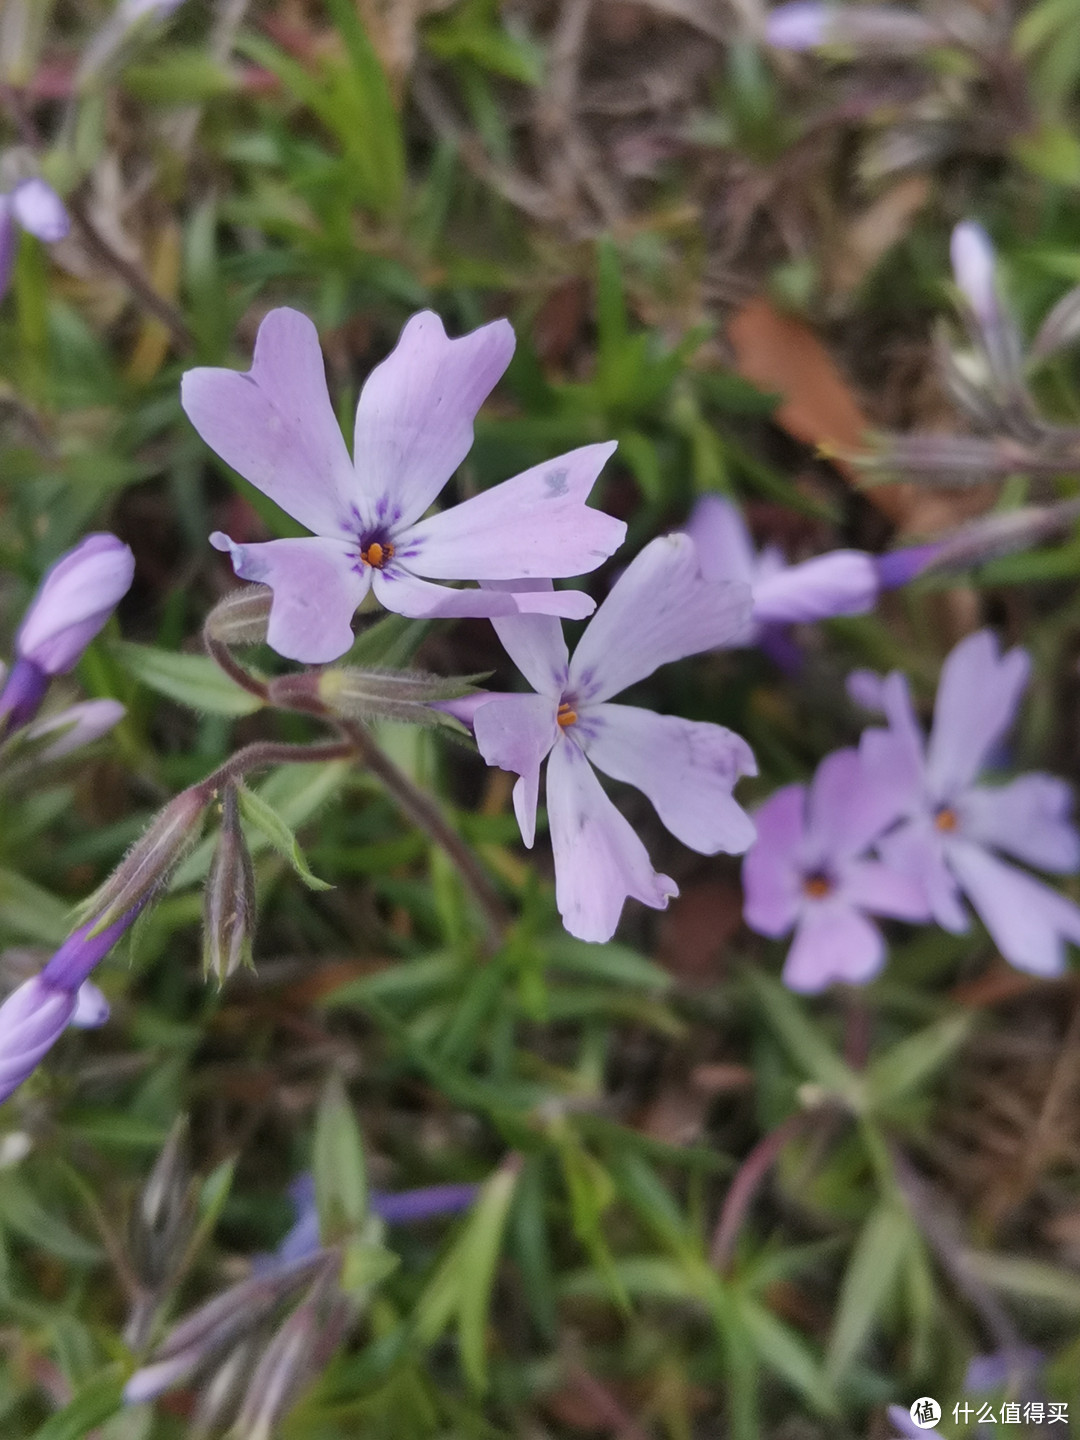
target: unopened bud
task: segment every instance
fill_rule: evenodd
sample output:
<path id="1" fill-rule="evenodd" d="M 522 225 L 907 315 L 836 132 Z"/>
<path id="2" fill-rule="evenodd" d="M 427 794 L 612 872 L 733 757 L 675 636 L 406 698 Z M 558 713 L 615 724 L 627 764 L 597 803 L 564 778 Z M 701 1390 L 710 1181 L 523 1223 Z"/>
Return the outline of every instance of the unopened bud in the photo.
<path id="1" fill-rule="evenodd" d="M 1068 291 L 1052 308 L 1044 320 L 1031 345 L 1029 353 L 1031 358 L 1041 360 L 1072 343 L 1080 336 L 1080 284 Z"/>
<path id="2" fill-rule="evenodd" d="M 55 987 L 40 974 L 25 982 L 0 1005 L 0 1100 L 5 1099 L 28 1078 L 68 1025 L 75 1010 L 76 1000 L 74 991 Z"/>
<path id="3" fill-rule="evenodd" d="M 940 488 L 961 488 L 1003 478 L 1012 474 L 1054 475 L 1076 468 L 1080 460 L 1080 433 L 1072 437 L 1065 435 L 1052 445 L 1028 446 L 1008 437 L 988 438 L 932 433 L 905 435 L 881 435 L 874 437 L 875 450 L 851 456 L 861 470 L 874 471 Z"/>
<path id="4" fill-rule="evenodd" d="M 476 677 L 443 677 L 419 671 L 402 672 L 339 667 L 322 671 L 318 676 L 319 696 L 324 706 L 333 713 L 349 719 L 364 721 L 387 719 L 422 725 L 439 723 L 430 708 L 434 702 L 450 700 L 469 695 Z"/>
<path id="5" fill-rule="evenodd" d="M 991 240 L 981 226 L 972 222 L 962 222 L 955 227 L 951 238 L 950 251 L 956 282 L 967 303 L 969 326 L 973 339 L 985 354 L 998 397 L 1030 425 L 1034 411 L 1023 376 L 1021 339 L 1016 324 L 1000 300 L 996 283 L 996 259 Z"/>
<path id="6" fill-rule="evenodd" d="M 249 585 L 226 596 L 208 613 L 203 628 L 211 637 L 226 645 L 242 645 L 262 643 L 266 638 L 273 593 L 266 586 Z"/>
<path id="7" fill-rule="evenodd" d="M 25 615 L 15 640 L 16 656 L 32 661 L 49 676 L 70 671 L 94 637 L 98 634 L 131 584 L 134 572 L 134 559 L 130 548 L 110 533 L 91 534 L 58 560 L 46 574 Z"/>
<path id="8" fill-rule="evenodd" d="M 251 859 L 240 822 L 236 786 L 230 783 L 225 788 L 222 799 L 222 825 L 204 891 L 203 936 L 203 965 L 205 975 L 215 975 L 220 985 L 242 965 L 252 966 L 251 943 L 255 910 L 255 880 Z"/>
<path id="9" fill-rule="evenodd" d="M 247 1440 L 268 1440 L 306 1382 L 312 1377 L 313 1365 L 324 1323 L 323 1311 L 330 1296 L 335 1277 L 328 1271 L 320 1275 L 302 1304 L 284 1321 L 267 1346 L 253 1374 L 232 1433 Z"/>
<path id="10" fill-rule="evenodd" d="M 178 795 L 157 814 L 121 863 L 82 908 L 83 913 L 93 917 L 94 933 L 105 928 L 134 907 L 144 905 L 197 838 L 208 797 L 197 787 L 191 787 Z"/>
<path id="11" fill-rule="evenodd" d="M 141 1281 L 149 1288 L 156 1288 L 168 1279 L 178 1263 L 192 1230 L 195 1218 L 194 1185 L 188 1154 L 188 1120 L 182 1115 L 174 1124 L 134 1207 L 131 1224 L 131 1248 L 133 1265 Z"/>

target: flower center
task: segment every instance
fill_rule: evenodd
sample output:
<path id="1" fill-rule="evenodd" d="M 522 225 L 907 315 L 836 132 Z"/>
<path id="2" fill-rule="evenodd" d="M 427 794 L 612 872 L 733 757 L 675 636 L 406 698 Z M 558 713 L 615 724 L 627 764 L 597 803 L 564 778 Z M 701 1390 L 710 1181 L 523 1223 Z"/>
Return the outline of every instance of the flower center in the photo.
<path id="1" fill-rule="evenodd" d="M 360 551 L 360 557 L 363 562 L 374 568 L 382 569 L 387 560 L 394 558 L 395 546 L 389 542 L 384 544 L 373 540 L 368 546 Z"/>
<path id="2" fill-rule="evenodd" d="M 934 824 L 936 829 L 941 832 L 948 833 L 957 830 L 959 822 L 956 811 L 944 805 L 935 813 Z"/>
<path id="3" fill-rule="evenodd" d="M 803 892 L 809 898 L 820 900 L 828 896 L 833 888 L 833 882 L 824 872 L 815 872 L 806 876 L 803 881 Z"/>
<path id="4" fill-rule="evenodd" d="M 578 718 L 577 712 L 573 709 L 570 703 L 565 701 L 560 703 L 557 712 L 557 723 L 560 727 L 565 728 L 572 726 L 577 722 Z"/>

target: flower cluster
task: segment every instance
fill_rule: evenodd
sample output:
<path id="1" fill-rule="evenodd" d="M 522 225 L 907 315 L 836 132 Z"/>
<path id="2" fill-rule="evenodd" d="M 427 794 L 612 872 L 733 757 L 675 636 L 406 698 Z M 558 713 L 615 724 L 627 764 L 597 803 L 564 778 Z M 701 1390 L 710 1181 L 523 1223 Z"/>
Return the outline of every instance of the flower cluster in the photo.
<path id="1" fill-rule="evenodd" d="M 1064 941 L 1080 944 L 1080 906 L 1000 857 L 1004 855 L 1052 873 L 1075 873 L 1080 867 L 1080 835 L 1071 820 L 1072 794 L 1064 780 L 1034 772 L 997 785 L 977 784 L 1012 724 L 1029 675 L 1029 656 L 1019 647 L 1001 655 L 993 633 L 983 629 L 959 643 L 945 662 L 928 741 L 916 719 L 905 677 L 896 671 L 883 679 L 858 671 L 849 682 L 854 699 L 885 716 L 888 727 L 867 729 L 857 750 L 841 750 L 823 760 L 811 787 L 788 786 L 774 794 L 755 814 L 760 839 L 744 861 L 745 917 L 752 928 L 775 937 L 797 928 L 783 976 L 791 988 L 816 992 L 837 979 L 860 984 L 876 975 L 886 958 L 883 938 L 866 913 L 936 923 L 953 932 L 966 931 L 970 922 L 960 896 L 969 899 L 1004 958 L 1017 967 L 1042 976 L 1064 970 Z"/>

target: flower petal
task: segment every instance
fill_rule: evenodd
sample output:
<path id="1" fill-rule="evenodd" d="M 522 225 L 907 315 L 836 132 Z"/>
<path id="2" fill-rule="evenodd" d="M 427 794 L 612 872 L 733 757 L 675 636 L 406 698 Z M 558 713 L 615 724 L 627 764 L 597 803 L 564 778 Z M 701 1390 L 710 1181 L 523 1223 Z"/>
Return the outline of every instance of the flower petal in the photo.
<path id="1" fill-rule="evenodd" d="M 492 623 L 505 650 L 532 687 L 539 693 L 560 698 L 567 683 L 568 651 L 560 618 L 553 615 L 518 615 L 492 618 Z M 486 582 L 483 588 L 509 591 L 553 591 L 551 580 L 526 582 Z"/>
<path id="2" fill-rule="evenodd" d="M 82 1029 L 102 1027 L 110 1018 L 110 1004 L 98 986 L 88 979 L 77 989 L 75 1007 L 69 1023 L 72 1027 Z"/>
<path id="3" fill-rule="evenodd" d="M 56 738 L 38 752 L 38 762 L 57 760 L 103 736 L 123 718 L 126 707 L 110 698 L 80 702 L 36 721 L 27 728 L 26 739 L 37 740 L 56 732 Z"/>
<path id="4" fill-rule="evenodd" d="M 679 893 L 673 879 L 654 871 L 644 846 L 634 830 L 606 795 L 585 756 L 574 742 L 562 738 L 554 747 L 548 761 L 547 794 L 550 831 L 555 865 L 557 905 L 567 931 L 580 939 L 598 942 L 609 941 L 616 929 L 626 897 L 632 897 L 655 909 L 666 909 L 669 899 Z"/>
<path id="5" fill-rule="evenodd" d="M 806 906 L 787 957 L 781 978 L 788 987 L 801 993 L 816 993 L 835 981 L 862 985 L 875 977 L 883 966 L 886 956 L 885 940 L 875 925 L 859 912 L 834 902 Z"/>
<path id="6" fill-rule="evenodd" d="M 411 571 L 435 579 L 513 580 L 522 577 L 536 579 L 576 576 L 594 570 L 617 549 L 625 537 L 626 524 L 584 503 L 605 461 L 614 453 L 616 442 L 586 446 L 550 460 L 415 525 L 403 536 L 399 552 Z"/>
<path id="7" fill-rule="evenodd" d="M 1070 819 L 1073 803 L 1072 787 L 1059 778 L 1037 772 L 1024 775 L 1001 787 L 976 787 L 964 793 L 957 802 L 962 836 L 981 845 L 989 846 L 1044 870 L 1069 874 L 1080 868 L 1080 836 Z"/>
<path id="8" fill-rule="evenodd" d="M 209 537 L 216 549 L 230 552 L 234 570 L 240 578 L 268 585 L 274 592 L 267 637 L 269 645 L 284 657 L 310 664 L 328 663 L 342 656 L 354 642 L 351 619 L 370 586 L 372 571 L 353 558 L 354 552 L 345 542 L 313 537 L 282 539 L 250 545 L 237 544 L 219 531 Z"/>
<path id="9" fill-rule="evenodd" d="M 1007 864 L 980 847 L 962 840 L 946 841 L 948 863 L 1005 959 L 1020 969 L 1043 976 L 1059 975 L 1065 968 L 1064 939 L 1080 945 L 1080 907 L 1026 873 Z"/>
<path id="10" fill-rule="evenodd" d="M 754 823 L 731 794 L 738 777 L 758 772 L 751 749 L 741 737 L 719 725 L 657 714 L 649 710 L 625 705 L 602 704 L 591 707 L 580 717 L 578 737 L 591 763 L 611 778 L 631 784 L 648 796 L 667 829 L 685 844 L 703 854 L 727 853 L 741 854 L 753 843 L 756 833 Z"/>
<path id="11" fill-rule="evenodd" d="M 779 789 L 753 813 L 758 837 L 743 861 L 744 919 L 758 933 L 774 937 L 785 934 L 795 923 L 803 904 L 802 871 L 799 860 L 803 842 L 806 788 L 797 784 Z"/>
<path id="12" fill-rule="evenodd" d="M 32 661 L 49 676 L 70 672 L 132 584 L 135 564 L 131 549 L 111 533 L 92 533 L 63 555 L 47 572 L 19 627 L 15 643 L 16 655 Z"/>
<path id="13" fill-rule="evenodd" d="M 867 553 L 851 550 L 839 550 L 784 569 L 753 585 L 753 618 L 756 623 L 807 623 L 832 616 L 862 613 L 874 607 L 878 591 L 877 573 L 872 559 Z"/>
<path id="14" fill-rule="evenodd" d="M 187 416 L 204 441 L 230 466 L 307 528 L 324 537 L 353 538 L 371 520 L 357 508 L 361 502 L 356 477 L 329 397 L 317 331 L 307 316 L 286 307 L 272 310 L 260 324 L 250 372 L 204 367 L 189 370 L 182 378 L 181 401 Z"/>
<path id="15" fill-rule="evenodd" d="M 986 628 L 962 640 L 951 652 L 944 664 L 936 700 L 933 727 L 927 751 L 927 776 L 932 795 L 944 801 L 977 777 L 991 751 L 1010 726 L 1029 677 L 1030 663 L 1027 652 L 1018 647 L 999 657 L 997 637 Z"/>
<path id="16" fill-rule="evenodd" d="M 740 510 L 734 503 L 718 495 L 705 495 L 696 503 L 685 528 L 697 547 L 702 575 L 709 581 L 738 581 L 752 585 L 756 574 L 757 564 L 754 546 Z"/>
<path id="17" fill-rule="evenodd" d="M 858 751 L 849 748 L 833 752 L 822 761 L 811 783 L 808 799 L 807 860 L 816 865 L 859 854 L 878 838 L 900 817 L 907 792 L 897 781 L 889 765 L 866 764 Z M 900 753 L 900 746 L 892 739 L 888 747 L 890 752 Z"/>
<path id="18" fill-rule="evenodd" d="M 22 228 L 43 242 L 54 243 L 64 239 L 68 233 L 70 226 L 68 214 L 58 194 L 48 183 L 39 177 L 32 177 L 16 185 L 11 193 L 11 202 L 15 217 Z"/>
<path id="19" fill-rule="evenodd" d="M 374 588 L 376 596 L 387 609 L 412 618 L 486 617 L 515 614 L 546 614 L 581 620 L 592 612 L 595 602 L 584 592 L 576 590 L 536 590 L 454 589 L 424 580 L 394 563 L 374 572 Z"/>
<path id="20" fill-rule="evenodd" d="M 957 881 L 947 866 L 942 838 L 933 828 L 927 817 L 903 824 L 878 841 L 877 849 L 889 867 L 912 878 L 924 893 L 932 915 L 937 924 L 951 933 L 964 933 L 969 927 L 969 918 L 961 900 Z"/>
<path id="21" fill-rule="evenodd" d="M 486 763 L 521 776 L 514 788 L 514 806 L 525 845 L 531 848 L 534 840 L 540 765 L 555 743 L 559 733 L 556 721 L 556 705 L 554 699 L 538 694 L 498 696 L 476 710 L 473 723 L 477 745 Z"/>
<path id="22" fill-rule="evenodd" d="M 701 576 L 696 547 L 687 535 L 675 534 L 655 538 L 638 555 L 617 580 L 581 638 L 570 664 L 570 687 L 584 704 L 607 700 L 666 663 L 728 643 L 744 628 L 750 611 L 750 588 L 737 582 L 708 582 Z"/>
<path id="23" fill-rule="evenodd" d="M 876 914 L 916 922 L 932 919 L 929 903 L 923 888 L 914 877 L 896 870 L 879 861 L 860 860 L 847 863 L 842 872 L 840 890 L 844 900 L 859 909 Z"/>
<path id="24" fill-rule="evenodd" d="M 375 523 L 393 527 L 410 525 L 420 518 L 462 462 L 473 444 L 473 419 L 509 364 L 516 343 L 513 331 L 507 320 L 498 320 L 457 339 L 448 339 L 439 316 L 426 310 L 407 321 L 393 353 L 372 371 L 363 387 L 356 412 L 354 449 L 367 513 Z"/>

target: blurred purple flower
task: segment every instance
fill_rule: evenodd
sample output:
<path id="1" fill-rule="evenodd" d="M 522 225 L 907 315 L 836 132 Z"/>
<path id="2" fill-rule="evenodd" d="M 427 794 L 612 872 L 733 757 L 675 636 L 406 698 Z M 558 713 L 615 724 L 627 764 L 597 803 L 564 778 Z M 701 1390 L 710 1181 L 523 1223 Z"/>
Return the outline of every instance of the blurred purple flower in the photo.
<path id="1" fill-rule="evenodd" d="M 740 581 L 752 587 L 752 613 L 745 627 L 726 644 L 743 646 L 757 643 L 767 628 L 781 624 L 809 622 L 832 616 L 863 613 L 875 605 L 880 581 L 874 557 L 856 550 L 838 550 L 795 565 L 788 565 L 778 547 L 768 546 L 757 553 L 741 513 L 732 502 L 718 495 L 707 495 L 697 502 L 686 528 L 698 549 L 702 572 L 707 581 Z"/>
<path id="2" fill-rule="evenodd" d="M 54 189 L 39 177 L 31 177 L 15 185 L 11 191 L 0 195 L 0 300 L 6 294 L 17 249 L 19 229 L 25 230 L 45 243 L 55 243 L 67 235 L 70 223 L 65 207 Z"/>
<path id="3" fill-rule="evenodd" d="M 92 639 L 98 634 L 131 584 L 134 572 L 134 560 L 129 547 L 109 533 L 98 533 L 87 536 L 47 571 L 15 637 L 16 660 L 0 693 L 0 735 L 21 727 L 32 719 L 45 695 L 49 677 L 71 671 Z"/>
<path id="4" fill-rule="evenodd" d="M 446 1184 L 412 1189 L 397 1193 L 371 1191 L 370 1210 L 388 1224 L 411 1223 L 464 1210 L 472 1204 L 481 1187 L 471 1184 Z M 320 1249 L 319 1225 L 313 1175 L 304 1171 L 289 1185 L 288 1194 L 294 1208 L 294 1224 L 271 1256 L 264 1257 L 256 1262 L 256 1272 L 270 1264 L 291 1263 L 313 1254 Z"/>
<path id="5" fill-rule="evenodd" d="M 887 955 L 884 940 L 868 913 L 919 922 L 930 918 L 929 906 L 918 882 L 864 853 L 898 817 L 903 796 L 887 770 L 874 769 L 855 749 L 843 749 L 824 758 L 809 787 L 794 784 L 777 791 L 754 814 L 759 836 L 743 863 L 744 916 L 748 925 L 760 933 L 777 938 L 796 928 L 782 978 L 791 989 L 816 993 L 834 981 L 865 984 L 879 972 Z"/>
<path id="6" fill-rule="evenodd" d="M 942 42 L 947 37 L 943 27 L 913 10 L 889 6 L 814 3 L 810 0 L 794 0 L 770 10 L 765 23 L 765 41 L 777 48 L 802 51 L 837 45 L 858 55 L 903 55 L 916 54 Z"/>
<path id="7" fill-rule="evenodd" d="M 665 663 L 724 644 L 745 628 L 750 596 L 745 585 L 710 583 L 701 573 L 696 547 L 686 534 L 653 539 L 622 573 L 584 632 L 571 661 L 558 619 L 536 616 L 493 620 L 501 642 L 536 693 L 496 695 L 475 709 L 472 726 L 484 760 L 519 775 L 512 797 L 523 840 L 530 848 L 534 838 L 540 766 L 548 756 L 547 802 L 556 877 L 556 900 L 566 928 L 578 938 L 604 942 L 614 934 L 625 899 L 630 896 L 661 910 L 679 890 L 671 878 L 654 871 L 642 841 L 604 792 L 591 766 L 644 792 L 670 832 L 699 853 L 742 853 L 754 838 L 753 824 L 731 795 L 739 776 L 757 773 L 747 742 L 723 727 L 606 702 Z"/>
<path id="8" fill-rule="evenodd" d="M 1003 1349 L 983 1355 L 973 1357 L 968 1366 L 963 1383 L 963 1391 L 980 1394 L 1030 1383 L 1046 1363 L 1046 1355 L 1035 1347 L 1022 1345 L 1012 1349 Z"/>
<path id="9" fill-rule="evenodd" d="M 35 758 L 40 762 L 57 760 L 92 743 L 113 728 L 125 715 L 125 707 L 116 700 L 103 699 L 81 702 L 35 721 L 26 731 L 26 738 L 32 742 L 55 734 L 54 739 L 40 750 Z"/>
<path id="10" fill-rule="evenodd" d="M 22 984 L 0 1004 L 0 1101 L 4 1100 L 28 1078 L 70 1023 L 86 1028 L 105 1023 L 109 1007 L 97 987 L 85 987 L 89 974 L 134 921 L 143 907 L 140 903 L 119 920 L 95 935 L 93 921 L 79 928 L 62 944 L 41 972 Z"/>
<path id="11" fill-rule="evenodd" d="M 410 318 L 393 353 L 369 375 L 361 393 L 355 421 L 354 460 L 350 460 L 328 395 L 317 331 L 304 314 L 285 308 L 272 311 L 260 325 L 250 372 L 203 368 L 184 375 L 181 402 L 198 433 L 226 462 L 315 534 L 243 546 L 217 531 L 210 543 L 230 553 L 237 576 L 268 585 L 274 592 L 267 639 L 280 654 L 312 664 L 335 660 L 352 645 L 351 618 L 370 588 L 387 609 L 412 617 L 504 615 L 532 611 L 583 618 L 595 607 L 584 592 L 543 590 L 524 584 L 497 589 L 450 589 L 433 581 L 530 579 L 575 576 L 594 569 L 621 544 L 626 525 L 584 503 L 615 443 L 589 445 L 557 457 L 443 512 L 422 518 L 467 454 L 472 444 L 474 416 L 510 362 L 515 342 L 509 322 L 499 320 L 458 339 L 448 339 L 438 316 L 427 311 Z"/>
<path id="12" fill-rule="evenodd" d="M 862 741 L 867 763 L 902 787 L 901 824 L 877 844 L 885 861 L 921 882 L 937 923 L 958 934 L 970 923 L 959 895 L 966 894 L 1004 957 L 1018 968 L 1042 975 L 1056 975 L 1064 969 L 1064 940 L 1080 944 L 1080 907 L 998 856 L 995 851 L 1054 873 L 1074 873 L 1080 866 L 1080 837 L 1070 818 L 1073 796 L 1066 781 L 1035 771 L 993 788 L 974 783 L 1011 725 L 1029 676 L 1029 656 L 1019 647 L 1000 656 L 996 636 L 985 628 L 961 641 L 944 661 L 931 734 L 927 743 L 914 713 L 905 677 L 896 671 L 875 686 L 862 674 L 855 685 L 863 701 L 876 701 L 888 720 L 888 730 L 868 729 Z"/>

